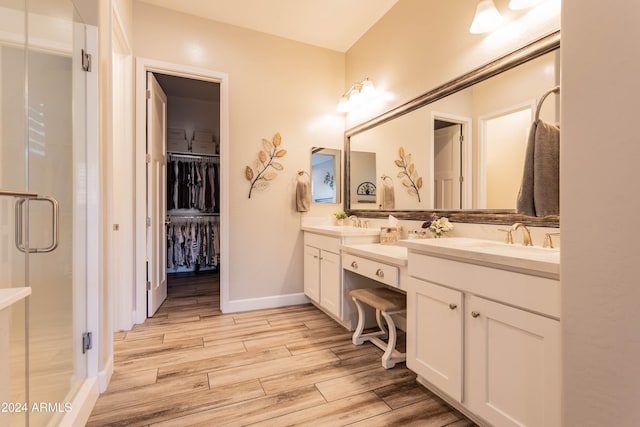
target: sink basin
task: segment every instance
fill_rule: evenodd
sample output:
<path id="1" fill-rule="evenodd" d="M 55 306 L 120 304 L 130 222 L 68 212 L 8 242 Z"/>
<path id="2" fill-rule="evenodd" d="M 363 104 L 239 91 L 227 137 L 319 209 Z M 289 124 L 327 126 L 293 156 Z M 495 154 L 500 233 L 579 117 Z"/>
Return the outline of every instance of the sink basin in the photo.
<path id="1" fill-rule="evenodd" d="M 436 256 L 456 259 L 483 265 L 545 276 L 546 277 L 558 278 L 560 269 L 560 250 L 556 248 L 545 248 L 534 246 L 524 246 L 520 244 L 508 244 L 500 242 L 480 239 L 460 237 L 417 240 L 405 240 L 400 243 L 410 249 Z"/>

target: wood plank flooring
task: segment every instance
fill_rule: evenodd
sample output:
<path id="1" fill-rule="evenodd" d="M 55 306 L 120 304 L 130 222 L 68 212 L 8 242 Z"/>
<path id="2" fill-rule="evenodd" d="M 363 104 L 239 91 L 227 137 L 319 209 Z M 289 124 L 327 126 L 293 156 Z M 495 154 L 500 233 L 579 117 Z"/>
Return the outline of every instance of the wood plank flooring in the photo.
<path id="1" fill-rule="evenodd" d="M 305 305 L 222 315 L 219 309 L 218 274 L 202 273 L 197 275 L 182 275 L 170 278 L 167 299 L 154 317 L 126 332 L 115 333 L 114 349 L 115 371 L 107 392 L 100 396 L 88 422 L 89 426 L 278 426 L 305 425 L 332 426 L 402 426 L 466 427 L 476 425 L 415 381 L 416 376 L 401 363 L 389 371 L 382 368 L 380 358 L 383 352 L 369 342 L 357 347 L 351 344 L 351 334 L 312 305 Z"/>

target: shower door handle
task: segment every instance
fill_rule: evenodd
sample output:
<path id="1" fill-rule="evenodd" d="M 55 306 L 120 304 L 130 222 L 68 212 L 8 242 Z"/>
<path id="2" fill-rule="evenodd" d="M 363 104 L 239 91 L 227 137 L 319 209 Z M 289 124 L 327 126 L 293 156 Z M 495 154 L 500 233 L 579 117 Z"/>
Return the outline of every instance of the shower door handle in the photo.
<path id="1" fill-rule="evenodd" d="M 54 251 L 58 247 L 59 227 L 59 203 L 55 198 L 48 196 L 38 196 L 37 194 L 29 193 L 23 193 L 16 202 L 15 207 L 15 244 L 17 249 L 24 253 L 46 253 Z M 26 201 L 43 201 L 51 204 L 52 208 L 52 242 L 48 247 L 42 248 L 27 248 L 24 243 L 22 230 L 24 206 Z"/>

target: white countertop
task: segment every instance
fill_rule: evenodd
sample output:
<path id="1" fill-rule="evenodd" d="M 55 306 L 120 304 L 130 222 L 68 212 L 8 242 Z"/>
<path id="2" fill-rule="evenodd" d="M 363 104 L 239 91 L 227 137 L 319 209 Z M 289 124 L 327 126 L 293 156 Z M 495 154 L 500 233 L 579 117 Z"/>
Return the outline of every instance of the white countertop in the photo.
<path id="1" fill-rule="evenodd" d="M 432 256 L 451 259 L 480 265 L 547 277 L 558 280 L 560 275 L 560 250 L 555 248 L 527 247 L 517 244 L 509 244 L 493 241 L 472 238 L 458 237 L 444 238 L 437 239 L 421 239 L 403 240 L 398 243 L 411 250 Z"/>
<path id="2" fill-rule="evenodd" d="M 304 225 L 300 228 L 304 231 L 333 236 L 340 237 L 363 236 L 377 236 L 380 232 L 379 228 L 357 228 L 350 225 L 341 226 L 335 225 Z"/>
<path id="3" fill-rule="evenodd" d="M 345 252 L 377 260 L 388 264 L 400 266 L 407 266 L 408 252 L 407 247 L 392 245 L 385 245 L 378 243 L 371 243 L 369 244 L 354 244 L 340 245 L 340 249 Z"/>
<path id="4" fill-rule="evenodd" d="M 31 287 L 17 287 L 15 288 L 6 288 L 0 289 L 0 310 L 2 310 L 21 300 L 25 298 L 31 294 Z"/>

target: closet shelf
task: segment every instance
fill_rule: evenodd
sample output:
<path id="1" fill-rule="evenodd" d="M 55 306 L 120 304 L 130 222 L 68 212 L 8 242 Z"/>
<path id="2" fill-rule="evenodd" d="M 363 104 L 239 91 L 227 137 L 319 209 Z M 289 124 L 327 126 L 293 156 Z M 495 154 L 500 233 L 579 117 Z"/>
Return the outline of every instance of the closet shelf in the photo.
<path id="1" fill-rule="evenodd" d="M 167 216 L 171 218 L 202 218 L 219 217 L 221 213 L 208 213 L 186 214 L 175 214 L 167 213 Z"/>
<path id="2" fill-rule="evenodd" d="M 197 159 L 210 158 L 219 159 L 220 155 L 218 154 L 200 154 L 189 152 L 183 152 L 167 151 L 167 155 L 169 158 L 184 159 Z"/>

